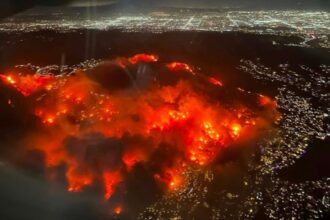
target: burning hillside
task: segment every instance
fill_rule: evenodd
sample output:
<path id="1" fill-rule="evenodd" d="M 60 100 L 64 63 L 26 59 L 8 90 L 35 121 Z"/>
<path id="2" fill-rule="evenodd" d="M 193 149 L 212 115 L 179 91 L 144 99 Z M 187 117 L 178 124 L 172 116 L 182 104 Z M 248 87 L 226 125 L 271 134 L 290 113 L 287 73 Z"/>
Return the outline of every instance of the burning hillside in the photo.
<path id="1" fill-rule="evenodd" d="M 6 109 L 20 108 L 20 120 L 29 119 L 23 134 L 19 139 L 13 137 L 9 142 L 18 147 L 12 151 L 19 157 L 25 157 L 25 152 L 37 151 L 42 153 L 46 176 L 50 181 L 61 182 L 61 175 L 65 176 L 66 187 L 69 192 L 80 192 L 94 187 L 102 189 L 104 200 L 111 200 L 114 194 L 124 194 L 125 190 L 123 184 L 137 165 L 143 166 L 162 193 L 169 193 L 185 186 L 185 177 L 181 174 L 189 167 L 212 167 L 222 150 L 236 144 L 256 138 L 269 128 L 278 117 L 276 110 L 276 103 L 268 97 L 247 92 L 241 89 L 229 89 L 218 79 L 201 73 L 194 67 L 182 62 L 163 62 L 157 55 L 139 54 L 129 58 L 120 58 L 103 62 L 91 69 L 75 69 L 70 73 L 58 75 L 50 72 L 46 74 L 37 73 L 33 74 L 15 70 L 0 75 L 1 80 L 8 97 Z M 126 210 L 120 205 L 114 205 L 113 214 L 119 214 Z M 59 168 L 64 166 L 64 170 Z"/>

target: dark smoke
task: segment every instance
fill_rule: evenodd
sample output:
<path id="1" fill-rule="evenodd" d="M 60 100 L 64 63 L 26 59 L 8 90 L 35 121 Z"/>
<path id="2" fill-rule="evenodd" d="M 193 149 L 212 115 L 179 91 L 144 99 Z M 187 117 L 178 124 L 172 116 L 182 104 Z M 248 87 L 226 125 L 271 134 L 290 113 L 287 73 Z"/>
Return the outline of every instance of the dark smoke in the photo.
<path id="1" fill-rule="evenodd" d="M 52 187 L 42 179 L 33 177 L 31 177 L 31 174 L 13 167 L 11 165 L 1 162 L 0 169 L 0 218 L 8 220 L 38 219 L 57 220 L 87 220 L 91 219 L 100 220 L 107 219 L 102 206 L 92 195 L 69 195 L 64 191 L 56 187 Z"/>

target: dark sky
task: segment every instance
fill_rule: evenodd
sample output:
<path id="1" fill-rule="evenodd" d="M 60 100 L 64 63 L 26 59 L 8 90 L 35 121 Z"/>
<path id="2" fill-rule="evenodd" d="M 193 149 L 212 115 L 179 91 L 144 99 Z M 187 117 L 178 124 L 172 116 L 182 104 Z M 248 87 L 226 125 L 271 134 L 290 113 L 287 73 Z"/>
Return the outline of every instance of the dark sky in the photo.
<path id="1" fill-rule="evenodd" d="M 0 0 L 0 17 L 5 17 L 21 11 L 35 6 L 36 5 L 65 5 L 76 1 L 80 3 L 79 5 L 84 5 L 84 3 L 89 2 L 103 3 L 107 1 L 112 2 L 117 2 L 117 5 L 124 7 L 130 7 L 145 8 L 165 6 L 175 7 L 233 7 L 259 9 L 308 9 L 329 10 L 330 6 L 330 0 Z"/>

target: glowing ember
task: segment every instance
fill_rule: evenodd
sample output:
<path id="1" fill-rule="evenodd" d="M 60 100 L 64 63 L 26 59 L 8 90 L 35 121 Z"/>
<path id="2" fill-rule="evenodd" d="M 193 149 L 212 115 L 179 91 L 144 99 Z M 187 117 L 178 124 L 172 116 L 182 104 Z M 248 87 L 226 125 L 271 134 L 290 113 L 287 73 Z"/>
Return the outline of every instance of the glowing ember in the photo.
<path id="1" fill-rule="evenodd" d="M 259 95 L 259 104 L 262 106 L 273 106 L 271 107 L 276 108 L 277 105 L 275 101 L 274 101 L 268 97 L 263 95 Z"/>
<path id="2" fill-rule="evenodd" d="M 239 136 L 241 129 L 241 125 L 239 124 L 232 124 L 232 126 L 231 127 L 233 136 L 235 137 Z"/>
<path id="3" fill-rule="evenodd" d="M 91 79 L 86 72 L 77 69 L 72 75 L 50 76 L 10 74 L 0 75 L 1 80 L 9 87 L 14 88 L 24 96 L 39 95 L 33 98 L 27 97 L 31 106 L 28 112 L 33 112 L 37 119 L 41 122 L 32 135 L 26 137 L 26 146 L 30 149 L 37 149 L 43 152 L 45 156 L 45 166 L 50 169 L 65 164 L 66 168 L 67 190 L 71 192 L 78 192 L 91 185 L 101 183 L 104 189 L 104 199 L 109 200 L 115 192 L 119 183 L 124 181 L 127 174 L 132 171 L 138 163 L 149 168 L 156 164 L 157 169 L 151 169 L 156 180 L 166 185 L 168 190 L 175 190 L 183 186 L 185 182 L 182 173 L 187 165 L 203 167 L 211 163 L 222 149 L 229 146 L 243 136 L 245 131 L 251 133 L 254 127 L 262 128 L 268 125 L 264 121 L 273 119 L 263 118 L 246 107 L 238 107 L 233 105 L 230 109 L 197 90 L 212 83 L 217 86 L 223 86 L 220 81 L 211 77 L 206 81 L 207 85 L 194 86 L 189 81 L 178 78 L 175 84 L 163 86 L 159 81 L 138 91 L 122 89 L 112 93 L 98 82 Z M 117 59 L 117 65 L 125 69 L 127 62 L 132 65 L 142 62 L 157 62 L 157 55 L 138 54 L 128 59 Z M 163 145 L 170 146 L 174 153 L 170 155 L 171 163 L 164 161 L 155 161 L 153 156 L 162 149 Z M 195 74 L 192 67 L 184 63 L 174 62 L 167 65 L 169 71 L 183 71 Z M 260 100 L 255 100 L 262 105 L 265 112 L 274 111 L 274 101 L 264 96 L 260 96 Z M 114 209 L 114 213 L 119 214 L 123 211 L 119 206 Z M 9 98 L 8 105 L 14 102 Z M 92 138 L 97 135 L 96 141 Z"/>
<path id="4" fill-rule="evenodd" d="M 43 121 L 43 123 L 48 124 L 53 124 L 55 121 L 54 117 L 50 116 L 46 118 L 47 119 Z"/>
<path id="5" fill-rule="evenodd" d="M 75 170 L 74 165 L 70 166 L 66 174 L 67 179 L 69 183 L 67 190 L 70 192 L 79 192 L 85 187 L 92 184 L 93 180 L 91 175 L 90 174 L 82 173 L 77 173 L 76 168 Z"/>
<path id="6" fill-rule="evenodd" d="M 121 214 L 123 210 L 121 206 L 119 205 L 117 206 L 113 209 L 113 212 L 117 215 Z"/>
<path id="7" fill-rule="evenodd" d="M 145 153 L 141 151 L 139 151 L 139 148 L 135 148 L 137 149 L 132 149 L 129 151 L 125 152 L 122 158 L 122 160 L 126 166 L 127 170 L 130 171 L 136 164 L 137 163 L 145 160 Z"/>

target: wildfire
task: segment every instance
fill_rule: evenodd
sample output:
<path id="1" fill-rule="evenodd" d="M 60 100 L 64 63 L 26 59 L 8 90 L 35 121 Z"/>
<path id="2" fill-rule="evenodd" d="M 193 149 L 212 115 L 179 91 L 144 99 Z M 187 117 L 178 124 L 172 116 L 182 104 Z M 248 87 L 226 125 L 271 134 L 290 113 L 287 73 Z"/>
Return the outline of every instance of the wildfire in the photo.
<path id="1" fill-rule="evenodd" d="M 179 62 L 173 62 L 168 64 L 167 63 L 167 68 L 171 71 L 177 72 L 181 71 L 185 71 L 194 75 L 195 75 L 194 70 L 193 72 L 192 66 L 191 68 L 188 64 Z"/>
<path id="2" fill-rule="evenodd" d="M 93 180 L 92 175 L 87 173 L 77 173 L 77 170 L 76 170 L 74 165 L 71 165 L 68 170 L 66 174 L 67 179 L 69 184 L 67 188 L 68 191 L 71 192 L 80 192 L 83 188 L 92 184 Z"/>
<path id="3" fill-rule="evenodd" d="M 43 122 L 45 124 L 50 124 L 50 125 L 54 123 L 55 121 L 54 117 L 52 116 L 50 116 L 46 118 Z"/>
<path id="4" fill-rule="evenodd" d="M 160 174 L 158 174 L 158 173 L 154 175 L 155 179 L 165 184 L 170 191 L 174 191 L 178 189 L 184 185 L 184 179 L 181 174 L 182 172 L 181 168 L 176 167 L 174 168 L 167 168 Z"/>
<path id="5" fill-rule="evenodd" d="M 45 156 L 45 164 L 48 169 L 66 164 L 67 191 L 78 192 L 91 185 L 101 183 L 104 190 L 104 199 L 109 200 L 121 182 L 125 180 L 126 175 L 139 163 L 145 166 L 151 166 L 155 164 L 160 168 L 152 173 L 157 181 L 166 185 L 168 189 L 172 191 L 184 186 L 185 181 L 182 175 L 185 168 L 184 164 L 203 167 L 209 165 L 216 157 L 222 149 L 229 146 L 243 136 L 245 131 L 257 126 L 262 127 L 264 123 L 259 124 L 258 116 L 246 107 L 244 111 L 238 113 L 232 110 L 235 106 L 230 109 L 200 92 L 187 81 L 179 78 L 174 85 L 162 85 L 160 81 L 140 91 L 124 90 L 110 92 L 98 82 L 89 78 L 87 73 L 81 70 L 76 70 L 73 74 L 56 76 L 52 75 L 25 75 L 12 73 L 0 75 L 1 81 L 9 87 L 15 89 L 28 99 L 33 113 L 40 122 L 40 126 L 30 126 L 36 128 L 33 135 L 26 138 L 26 147 L 41 150 Z M 139 54 L 127 59 L 117 59 L 117 64 L 125 69 L 127 64 L 134 65 L 140 62 L 158 62 L 158 55 Z M 177 154 L 171 154 L 169 159 L 174 160 L 170 164 L 165 161 L 154 161 L 154 156 L 164 144 L 170 146 Z M 167 69 L 172 72 L 183 71 L 195 75 L 192 67 L 184 63 L 174 62 L 166 65 Z M 267 97 L 261 95 L 257 101 L 265 108 L 265 112 L 269 112 L 268 105 L 274 112 L 274 101 Z M 224 86 L 217 78 L 204 78 L 207 85 Z M 114 207 L 113 213 L 118 214 L 122 213 L 122 206 Z M 39 94 L 37 98 L 30 98 L 30 94 Z M 96 141 L 92 138 L 98 134 Z M 203 88 L 203 84 L 197 88 Z"/>
<path id="6" fill-rule="evenodd" d="M 145 63 L 153 62 L 157 62 L 158 60 L 158 56 L 151 54 L 138 54 L 136 55 L 132 56 L 134 57 L 129 58 L 130 63 L 132 64 L 136 64 L 140 62 L 147 62 Z"/>
<path id="7" fill-rule="evenodd" d="M 278 107 L 277 106 L 276 102 L 274 101 L 270 98 L 266 96 L 259 94 L 259 104 L 262 106 L 270 106 L 274 108 Z"/>
<path id="8" fill-rule="evenodd" d="M 137 147 L 136 149 L 130 150 L 125 152 L 122 158 L 122 160 L 126 166 L 127 170 L 130 171 L 135 165 L 137 163 L 145 160 L 146 154 Z"/>
<path id="9" fill-rule="evenodd" d="M 172 176 L 171 181 L 169 183 L 169 188 L 172 190 L 174 190 L 180 187 L 182 183 L 182 177 L 180 176 Z"/>
<path id="10" fill-rule="evenodd" d="M 119 204 L 118 206 L 116 206 L 113 210 L 113 211 L 116 215 L 120 215 L 122 213 L 123 209 Z"/>
<path id="11" fill-rule="evenodd" d="M 14 88 L 24 96 L 28 96 L 32 93 L 42 88 L 53 80 L 55 78 L 51 75 L 25 75 L 25 76 L 17 74 L 12 73 L 8 75 L 0 75 L 0 79 L 6 84 L 9 85 Z"/>
<path id="12" fill-rule="evenodd" d="M 120 182 L 121 182 L 122 178 L 120 174 L 118 172 L 114 172 L 107 171 L 103 172 L 104 190 L 104 199 L 107 200 L 111 197 L 115 190 L 116 185 Z"/>
<path id="13" fill-rule="evenodd" d="M 219 86 L 223 86 L 222 82 L 213 77 L 209 77 L 208 80 L 208 81 L 214 85 Z"/>
<path id="14" fill-rule="evenodd" d="M 233 136 L 235 137 L 239 136 L 241 128 L 241 125 L 236 123 L 233 123 L 231 127 Z"/>

